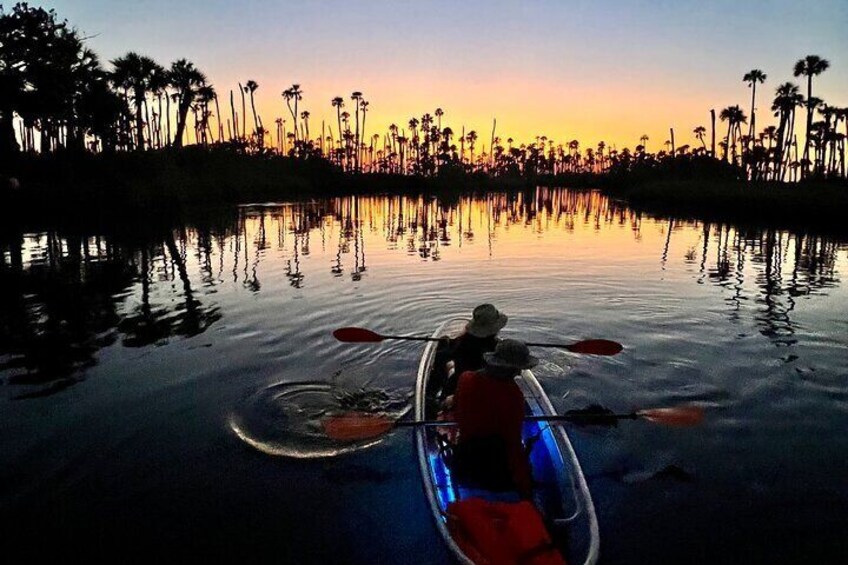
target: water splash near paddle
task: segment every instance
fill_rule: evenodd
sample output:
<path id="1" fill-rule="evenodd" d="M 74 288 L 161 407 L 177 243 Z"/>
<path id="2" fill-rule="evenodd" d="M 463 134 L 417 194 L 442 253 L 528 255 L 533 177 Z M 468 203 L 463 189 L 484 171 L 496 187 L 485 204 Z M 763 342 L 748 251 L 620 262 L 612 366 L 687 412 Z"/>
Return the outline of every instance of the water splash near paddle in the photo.
<path id="1" fill-rule="evenodd" d="M 341 441 L 328 437 L 321 425 L 322 420 L 331 414 L 351 410 L 377 411 L 395 418 L 401 418 L 410 411 L 409 391 L 361 387 L 355 387 L 315 381 L 313 382 L 279 383 L 267 386 L 248 398 L 231 413 L 228 419 L 229 428 L 240 439 L 252 447 L 268 455 L 301 459 L 310 459 L 335 457 L 370 447 L 381 442 L 383 438 L 369 438 L 359 441 Z"/>

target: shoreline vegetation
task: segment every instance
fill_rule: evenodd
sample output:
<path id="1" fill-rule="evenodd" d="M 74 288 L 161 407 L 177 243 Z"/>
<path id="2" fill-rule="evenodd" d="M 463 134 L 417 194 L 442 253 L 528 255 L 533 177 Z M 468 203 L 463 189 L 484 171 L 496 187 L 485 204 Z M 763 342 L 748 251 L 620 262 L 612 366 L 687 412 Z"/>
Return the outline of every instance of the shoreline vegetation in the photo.
<path id="1" fill-rule="evenodd" d="M 494 119 L 490 135 L 450 125 L 441 107 L 378 133 L 366 129 L 370 105 L 361 91 L 327 101 L 336 119 L 313 124 L 299 83 L 283 91 L 272 129 L 256 111 L 255 94 L 260 85 L 249 79 L 223 97 L 193 63 L 181 58 L 167 67 L 132 51 L 104 66 L 79 32 L 53 11 L 18 3 L 9 10 L 0 11 L 0 219 L 11 224 L 97 220 L 124 221 L 133 216 L 168 216 L 214 206 L 352 194 L 421 192 L 446 197 L 464 192 L 526 190 L 539 186 L 600 189 L 646 212 L 837 233 L 848 232 L 841 214 L 848 202 L 845 148 L 848 131 L 848 109 L 830 105 L 813 95 L 813 78 L 828 70 L 830 62 L 813 54 L 796 61 L 792 74 L 806 82 L 806 96 L 790 81 L 777 86 L 770 108 L 777 122 L 758 131 L 757 89 L 768 77 L 757 68 L 741 77 L 751 90 L 750 119 L 740 105 L 710 111 L 710 128 L 698 125 L 691 131 L 699 143 L 676 145 L 674 128 L 653 153 L 646 134 L 633 149 L 612 147 L 602 141 L 587 147 L 577 139 L 558 141 L 541 134 L 525 143 L 502 135 Z"/>
<path id="2" fill-rule="evenodd" d="M 840 179 L 806 181 L 795 183 L 744 180 L 723 167 L 715 171 L 713 159 L 678 160 L 656 170 L 635 170 L 620 174 L 582 172 L 520 176 L 497 176 L 448 169 L 433 177 L 417 177 L 390 173 L 348 174 L 321 160 L 301 161 L 287 157 L 241 154 L 214 148 L 188 147 L 178 151 L 105 154 L 28 156 L 18 160 L 14 171 L 26 180 L 26 188 L 7 190 L 0 204 L 2 220 L 11 225 L 80 224 L 125 222 L 139 216 L 152 221 L 179 218 L 208 209 L 241 204 L 316 199 L 353 194 L 425 194 L 451 202 L 463 194 L 512 191 L 531 191 L 538 187 L 597 190 L 627 203 L 631 208 L 650 214 L 848 236 L 844 213 L 848 206 L 848 183 Z"/>

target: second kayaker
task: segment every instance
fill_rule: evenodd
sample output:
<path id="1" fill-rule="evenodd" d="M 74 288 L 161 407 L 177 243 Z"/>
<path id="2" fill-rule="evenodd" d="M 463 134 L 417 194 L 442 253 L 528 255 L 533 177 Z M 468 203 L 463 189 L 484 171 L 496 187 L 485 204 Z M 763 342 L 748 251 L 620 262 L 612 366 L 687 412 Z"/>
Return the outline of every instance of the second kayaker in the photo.
<path id="1" fill-rule="evenodd" d="M 453 449 L 452 466 L 455 478 L 461 483 L 493 491 L 516 491 L 524 498 L 532 497 L 532 474 L 527 452 L 522 441 L 523 418 L 525 414 L 523 394 L 514 379 L 522 370 L 532 368 L 539 360 L 531 355 L 525 343 L 511 339 L 504 339 L 498 343 L 494 352 L 484 354 L 485 366 L 481 371 L 466 371 L 460 375 L 454 399 L 454 416 L 458 424 L 458 440 Z"/>

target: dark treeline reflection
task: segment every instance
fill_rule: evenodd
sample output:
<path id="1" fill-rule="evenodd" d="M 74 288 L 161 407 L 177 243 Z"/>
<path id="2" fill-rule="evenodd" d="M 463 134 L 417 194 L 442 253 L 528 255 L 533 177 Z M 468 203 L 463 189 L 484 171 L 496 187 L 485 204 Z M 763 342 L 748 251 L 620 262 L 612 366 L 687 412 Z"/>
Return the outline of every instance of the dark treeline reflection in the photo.
<path id="1" fill-rule="evenodd" d="M 791 344 L 796 326 L 792 315 L 799 297 L 818 293 L 838 284 L 837 255 L 844 244 L 819 236 L 677 220 L 657 220 L 645 217 L 597 193 L 542 189 L 528 192 L 467 195 L 447 201 L 421 196 L 355 196 L 281 205 L 241 207 L 191 224 L 152 230 L 149 225 L 122 226 L 119 234 L 97 235 L 49 231 L 31 234 L 0 234 L 0 376 L 10 385 L 20 385 L 15 399 L 49 395 L 80 381 L 102 347 L 120 343 L 123 347 L 151 346 L 202 333 L 224 315 L 214 299 L 219 286 L 246 293 L 260 293 L 267 284 L 304 290 L 338 279 L 367 284 L 371 254 L 395 261 L 464 261 L 460 248 L 474 256 L 491 257 L 500 240 L 510 242 L 508 254 L 530 253 L 540 237 L 562 241 L 562 253 L 568 253 L 570 236 L 586 231 L 605 245 L 594 261 L 603 263 L 621 255 L 621 237 L 655 243 L 659 268 L 683 267 L 696 272 L 695 281 L 725 287 L 730 317 L 741 317 L 752 310 L 761 333 L 779 344 Z"/>
<path id="2" fill-rule="evenodd" d="M 105 237 L 49 232 L 40 234 L 5 238 L 0 245 L 3 255 L 0 265 L 0 373 L 9 385 L 39 385 L 22 390 L 15 398 L 28 398 L 52 394 L 81 381 L 85 368 L 94 365 L 96 351 L 119 340 L 126 346 L 136 347 L 165 342 L 171 337 L 197 335 L 220 317 L 217 308 L 206 307 L 197 297 L 186 262 L 188 248 L 187 231 L 179 229 L 133 242 Z M 139 305 L 128 310 L 123 308 L 137 290 Z M 199 229 L 192 234 L 202 242 Z"/>
<path id="3" fill-rule="evenodd" d="M 759 291 L 756 300 L 758 306 L 755 318 L 761 333 L 781 345 L 795 344 L 794 334 L 796 326 L 792 317 L 797 298 L 818 293 L 840 284 L 836 267 L 837 252 L 845 246 L 831 239 L 813 235 L 791 234 L 774 230 L 737 230 L 725 225 L 704 224 L 699 267 L 701 276 L 698 282 L 711 281 L 730 290 L 731 317 L 736 318 L 742 308 L 748 263 L 752 265 L 755 285 Z M 687 261 L 696 261 L 695 249 L 687 254 Z"/>

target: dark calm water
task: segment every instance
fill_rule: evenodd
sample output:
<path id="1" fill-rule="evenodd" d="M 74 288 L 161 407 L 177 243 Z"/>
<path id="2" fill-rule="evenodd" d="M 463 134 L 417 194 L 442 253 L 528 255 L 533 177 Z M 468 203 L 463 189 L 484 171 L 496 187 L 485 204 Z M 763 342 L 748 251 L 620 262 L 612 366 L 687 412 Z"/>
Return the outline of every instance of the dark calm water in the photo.
<path id="1" fill-rule="evenodd" d="M 450 202 L 404 197 L 360 197 L 237 208 L 202 222 L 160 230 L 129 226 L 110 233 L 2 233 L 0 252 L 0 555 L 110 556 L 114 560 L 153 555 L 303 563 L 441 563 L 448 559 L 428 515 L 410 433 L 400 429 L 376 444 L 339 445 L 322 436 L 317 422 L 323 412 L 341 407 L 382 409 L 400 415 L 409 409 L 420 344 L 396 341 L 375 345 L 339 344 L 329 334 L 336 327 L 358 325 L 386 333 L 428 334 L 445 318 L 469 312 L 479 302 L 493 302 L 511 317 L 504 335 L 549 342 L 595 337 L 621 341 L 626 349 L 616 357 L 579 356 L 553 349 L 540 350 L 539 379 L 561 411 L 599 404 L 617 411 L 694 403 L 706 407 L 707 420 L 698 428 L 674 429 L 643 422 L 571 431 L 599 513 L 603 563 L 847 562 L 848 554 L 848 291 L 848 245 L 818 236 L 646 217 L 596 194 L 540 190 L 534 193 L 469 197 Z"/>

